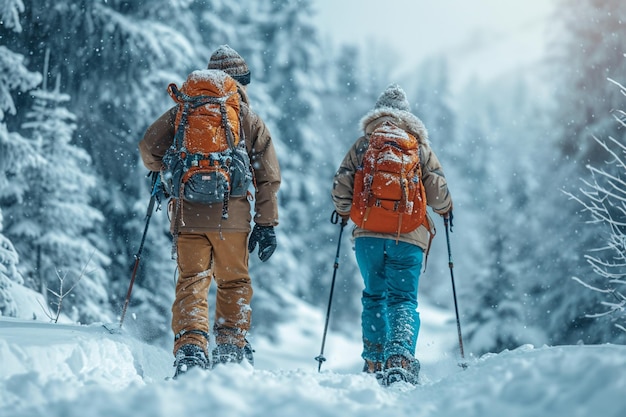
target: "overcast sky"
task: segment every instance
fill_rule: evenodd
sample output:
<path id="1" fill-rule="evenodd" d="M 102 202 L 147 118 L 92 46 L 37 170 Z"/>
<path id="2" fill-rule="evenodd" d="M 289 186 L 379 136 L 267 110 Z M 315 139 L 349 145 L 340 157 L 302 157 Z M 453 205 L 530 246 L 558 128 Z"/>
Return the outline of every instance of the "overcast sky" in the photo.
<path id="1" fill-rule="evenodd" d="M 499 71 L 503 68 L 528 62 L 541 55 L 546 38 L 546 29 L 555 0 L 377 0 L 315 0 L 314 5 L 322 36 L 340 42 L 358 43 L 367 45 L 380 44 L 377 48 L 390 46 L 399 52 L 405 68 L 412 66 L 428 56 L 443 51 L 449 56 L 456 58 L 458 65 L 480 66 L 491 71 Z"/>

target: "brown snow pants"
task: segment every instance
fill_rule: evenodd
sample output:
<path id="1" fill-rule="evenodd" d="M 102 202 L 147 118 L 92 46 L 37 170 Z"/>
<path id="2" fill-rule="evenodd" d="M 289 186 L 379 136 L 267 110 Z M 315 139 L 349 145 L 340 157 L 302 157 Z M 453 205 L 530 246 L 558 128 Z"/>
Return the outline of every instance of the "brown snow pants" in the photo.
<path id="1" fill-rule="evenodd" d="M 212 277 L 217 282 L 215 306 L 214 334 L 217 344 L 232 343 L 241 347 L 245 346 L 245 336 L 250 327 L 251 312 L 250 303 L 253 293 L 248 268 L 249 253 L 247 247 L 248 232 L 227 233 L 210 232 L 208 233 L 179 233 L 177 245 L 179 276 L 176 286 L 175 300 L 172 307 L 172 329 L 175 335 L 174 354 L 183 344 L 194 344 L 203 348 L 207 354 L 209 325 L 208 292 Z"/>

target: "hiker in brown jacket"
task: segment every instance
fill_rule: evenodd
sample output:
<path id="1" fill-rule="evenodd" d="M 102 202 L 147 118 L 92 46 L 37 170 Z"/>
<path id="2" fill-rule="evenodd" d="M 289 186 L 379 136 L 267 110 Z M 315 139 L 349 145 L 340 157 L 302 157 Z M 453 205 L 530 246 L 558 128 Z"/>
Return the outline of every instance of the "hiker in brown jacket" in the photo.
<path id="1" fill-rule="evenodd" d="M 408 233 L 382 233 L 366 230 L 356 225 L 353 232 L 355 253 L 365 286 L 362 295 L 362 331 L 364 372 L 374 373 L 386 383 L 392 383 L 399 379 L 416 384 L 419 371 L 419 361 L 414 357 L 420 322 L 417 306 L 418 283 L 425 252 L 429 249 L 433 226 L 431 219 L 427 216 L 425 223 Z M 345 156 L 335 175 L 331 194 L 337 213 L 346 221 L 350 216 L 354 194 L 355 174 L 363 165 L 364 155 L 368 147 L 370 134 L 378 127 L 387 122 L 407 132 L 416 138 L 419 144 L 420 163 L 427 204 L 439 215 L 448 216 L 452 209 L 452 201 L 441 165 L 429 144 L 427 131 L 420 119 L 411 113 L 405 93 L 399 86 L 392 83 L 379 97 L 374 108 L 363 117 L 361 124 L 364 135 L 357 139 Z"/>
<path id="2" fill-rule="evenodd" d="M 174 335 L 174 348 L 176 375 L 193 366 L 208 368 L 209 325 L 208 290 L 212 279 L 216 280 L 217 290 L 213 328 L 215 347 L 212 352 L 212 363 L 241 362 L 244 358 L 253 363 L 252 350 L 246 336 L 250 328 L 251 316 L 250 302 L 253 292 L 248 267 L 249 254 L 259 245 L 258 257 L 266 262 L 277 247 L 274 228 L 278 223 L 278 209 L 277 194 L 281 180 L 279 164 L 269 131 L 262 119 L 250 108 L 246 88 L 250 80 L 250 72 L 244 59 L 234 50 L 223 44 L 211 56 L 208 68 L 224 71 L 236 80 L 239 93 L 244 140 L 254 172 L 255 187 L 254 219 L 251 215 L 251 196 L 231 197 L 228 202 L 228 217 L 223 219 L 222 204 L 209 205 L 183 201 L 182 216 L 173 216 L 174 198 L 169 201 L 168 210 L 172 221 L 171 230 L 177 232 L 176 255 L 179 274 L 173 306 L 172 328 Z M 171 145 L 174 137 L 177 107 L 173 107 L 156 120 L 147 130 L 139 145 L 140 154 L 145 165 L 151 171 L 161 171 L 163 155 Z M 251 234 L 251 220 L 256 223 Z"/>

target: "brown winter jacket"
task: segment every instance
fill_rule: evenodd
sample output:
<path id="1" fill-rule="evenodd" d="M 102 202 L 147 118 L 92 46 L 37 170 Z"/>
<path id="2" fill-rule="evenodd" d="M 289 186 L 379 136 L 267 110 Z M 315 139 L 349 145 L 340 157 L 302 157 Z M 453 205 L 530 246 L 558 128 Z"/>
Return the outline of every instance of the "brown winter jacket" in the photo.
<path id="1" fill-rule="evenodd" d="M 273 226 L 278 225 L 278 210 L 277 193 L 281 182 L 280 169 L 270 133 L 262 119 L 250 109 L 247 96 L 244 89 L 238 86 L 242 104 L 241 110 L 243 129 L 247 149 L 251 159 L 256 184 L 254 220 L 258 225 Z M 228 219 L 222 219 L 222 204 L 209 205 L 187 202 L 183 203 L 182 218 L 178 225 L 179 232 L 210 232 L 214 231 L 237 232 L 250 232 L 251 205 L 247 197 L 230 197 L 228 209 Z M 160 171 L 162 158 L 172 143 L 175 132 L 175 122 L 177 111 L 176 105 L 162 115 L 148 128 L 139 144 L 139 149 L 144 165 L 151 171 Z M 170 219 L 173 204 L 170 200 Z"/>
<path id="2" fill-rule="evenodd" d="M 389 121 L 395 125 L 407 131 L 416 137 L 420 145 L 420 162 L 422 170 L 422 178 L 425 189 L 428 204 L 436 213 L 441 214 L 447 213 L 452 208 L 452 201 L 448 189 L 446 180 L 440 163 L 428 142 L 428 133 L 420 119 L 408 112 L 385 107 L 375 109 L 368 113 L 360 122 L 365 135 L 357 139 L 344 158 L 334 178 L 333 188 L 331 194 L 337 212 L 344 215 L 350 212 L 353 194 L 354 177 L 358 167 L 362 165 L 362 161 L 369 142 L 369 136 L 376 127 L 385 121 Z M 353 233 L 354 238 L 366 236 L 396 239 L 416 245 L 427 251 L 430 240 L 430 235 L 428 229 L 422 225 L 412 232 L 400 235 L 379 233 L 368 231 L 355 226 Z M 429 217 L 428 221 L 432 226 L 432 222 Z"/>

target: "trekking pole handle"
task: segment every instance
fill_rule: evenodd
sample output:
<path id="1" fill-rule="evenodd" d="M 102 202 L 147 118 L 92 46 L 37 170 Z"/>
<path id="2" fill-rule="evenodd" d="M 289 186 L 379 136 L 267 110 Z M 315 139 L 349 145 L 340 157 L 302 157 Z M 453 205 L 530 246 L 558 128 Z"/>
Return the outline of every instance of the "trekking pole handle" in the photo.
<path id="1" fill-rule="evenodd" d="M 335 209 L 331 215 L 331 222 L 332 224 L 336 224 L 339 223 L 339 219 L 341 218 L 341 225 L 342 227 L 346 225 L 348 221 L 348 219 L 340 216 L 338 212 Z"/>
<path id="2" fill-rule="evenodd" d="M 347 218 L 344 218 L 338 215 L 340 214 L 335 210 L 331 215 L 331 220 L 330 220 L 332 224 L 338 224 L 339 222 L 340 217 L 341 219 L 341 228 L 339 240 L 341 240 L 341 235 L 343 231 L 343 229 L 347 223 Z M 338 245 L 335 258 L 334 269 L 337 269 L 339 265 L 339 250 L 340 246 Z"/>

